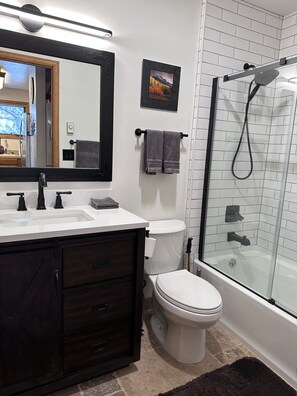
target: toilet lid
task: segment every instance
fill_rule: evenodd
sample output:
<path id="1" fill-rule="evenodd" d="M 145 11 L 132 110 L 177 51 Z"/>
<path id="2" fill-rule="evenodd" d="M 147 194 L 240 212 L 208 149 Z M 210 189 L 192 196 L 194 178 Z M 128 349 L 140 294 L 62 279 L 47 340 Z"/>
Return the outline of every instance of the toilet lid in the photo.
<path id="1" fill-rule="evenodd" d="M 198 313 L 207 314 L 219 312 L 222 305 L 221 295 L 213 285 L 201 278 L 185 270 L 170 272 L 157 275 L 156 284 L 157 290 L 166 300 L 179 307 L 188 311 Z"/>

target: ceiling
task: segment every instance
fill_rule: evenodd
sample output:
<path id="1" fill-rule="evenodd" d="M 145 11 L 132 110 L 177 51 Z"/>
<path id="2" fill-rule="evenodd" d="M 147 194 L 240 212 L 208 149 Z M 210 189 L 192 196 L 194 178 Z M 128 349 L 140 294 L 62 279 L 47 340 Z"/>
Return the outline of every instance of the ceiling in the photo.
<path id="1" fill-rule="evenodd" d="M 265 9 L 275 13 L 279 15 L 285 16 L 297 10 L 297 1 L 295 0 L 243 0 L 246 2 Z"/>

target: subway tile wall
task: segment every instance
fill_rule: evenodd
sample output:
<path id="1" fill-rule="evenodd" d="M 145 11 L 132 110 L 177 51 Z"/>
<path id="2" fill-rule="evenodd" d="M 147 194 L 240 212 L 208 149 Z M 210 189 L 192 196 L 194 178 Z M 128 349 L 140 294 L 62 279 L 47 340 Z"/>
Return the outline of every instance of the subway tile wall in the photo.
<path id="1" fill-rule="evenodd" d="M 291 93 L 283 89 L 269 92 L 275 88 L 270 86 L 261 88 L 251 107 L 249 120 L 253 130 L 252 139 L 255 163 L 255 171 L 253 177 L 245 181 L 235 181 L 230 172 L 232 157 L 237 146 L 235 140 L 239 139 L 247 93 L 247 82 L 242 81 L 232 84 L 226 82 L 227 89 L 220 84 L 216 127 L 218 138 L 212 169 L 212 186 L 209 199 L 210 205 L 207 227 L 207 251 L 226 249 L 226 231 L 231 230 L 246 233 L 253 242 L 265 248 L 271 249 L 275 227 L 277 208 L 283 175 L 283 164 L 279 163 L 285 155 L 285 138 L 290 120 Z M 188 230 L 188 237 L 193 237 L 193 252 L 198 252 L 201 201 L 203 190 L 205 157 L 208 132 L 208 124 L 211 94 L 212 77 L 222 76 L 242 69 L 243 63 L 247 62 L 259 65 L 274 61 L 280 57 L 297 55 L 297 13 L 282 17 L 251 5 L 243 1 L 225 0 L 204 0 L 201 14 L 201 21 L 199 55 L 197 70 L 196 93 L 191 145 L 189 183 L 186 215 Z M 280 252 L 288 257 L 293 255 L 289 250 L 296 235 L 296 226 L 293 220 L 294 211 L 297 207 L 297 177 L 293 174 L 297 169 L 297 165 L 292 164 L 289 170 L 283 225 L 280 242 Z M 237 224 L 226 224 L 224 220 L 226 206 L 233 203 L 240 204 L 244 221 Z M 248 162 L 242 157 L 238 166 L 247 172 Z M 292 155 L 296 156 L 297 138 L 293 137 Z M 279 103 L 287 103 L 281 107 Z M 242 155 L 248 156 L 246 151 Z"/>
<path id="2" fill-rule="evenodd" d="M 297 12 L 295 12 L 285 17 L 284 16 L 281 35 L 280 52 L 280 58 L 285 57 L 296 56 L 297 54 L 296 49 L 297 51 Z"/>

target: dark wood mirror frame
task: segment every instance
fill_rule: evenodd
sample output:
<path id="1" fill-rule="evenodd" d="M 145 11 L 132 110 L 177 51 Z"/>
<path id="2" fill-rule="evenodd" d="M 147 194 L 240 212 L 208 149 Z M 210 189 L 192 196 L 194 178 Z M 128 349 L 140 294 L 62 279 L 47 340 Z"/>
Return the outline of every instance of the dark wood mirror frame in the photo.
<path id="1" fill-rule="evenodd" d="M 97 65 L 101 67 L 100 100 L 100 169 L 79 169 L 57 168 L 18 168 L 0 167 L 0 182 L 37 181 L 40 173 L 42 172 L 46 174 L 48 180 L 55 181 L 112 181 L 113 126 L 114 81 L 114 53 L 108 52 L 47 39 L 0 29 L 0 47 L 50 56 Z"/>

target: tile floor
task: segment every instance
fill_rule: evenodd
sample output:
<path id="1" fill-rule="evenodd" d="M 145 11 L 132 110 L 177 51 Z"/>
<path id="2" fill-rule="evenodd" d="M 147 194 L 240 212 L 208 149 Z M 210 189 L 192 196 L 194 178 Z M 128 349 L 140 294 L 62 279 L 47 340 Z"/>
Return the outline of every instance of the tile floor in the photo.
<path id="1" fill-rule="evenodd" d="M 223 329 L 220 324 L 215 325 L 207 331 L 206 340 L 206 355 L 203 361 L 197 364 L 191 365 L 184 365 L 171 358 L 155 340 L 145 323 L 144 324 L 144 334 L 142 341 L 141 360 L 127 367 L 69 388 L 51 394 L 51 396 L 154 396 L 183 384 L 205 373 L 213 370 L 244 356 L 252 356 L 252 353 L 236 339 Z M 149 320 L 149 312 L 145 315 L 147 324 Z"/>

